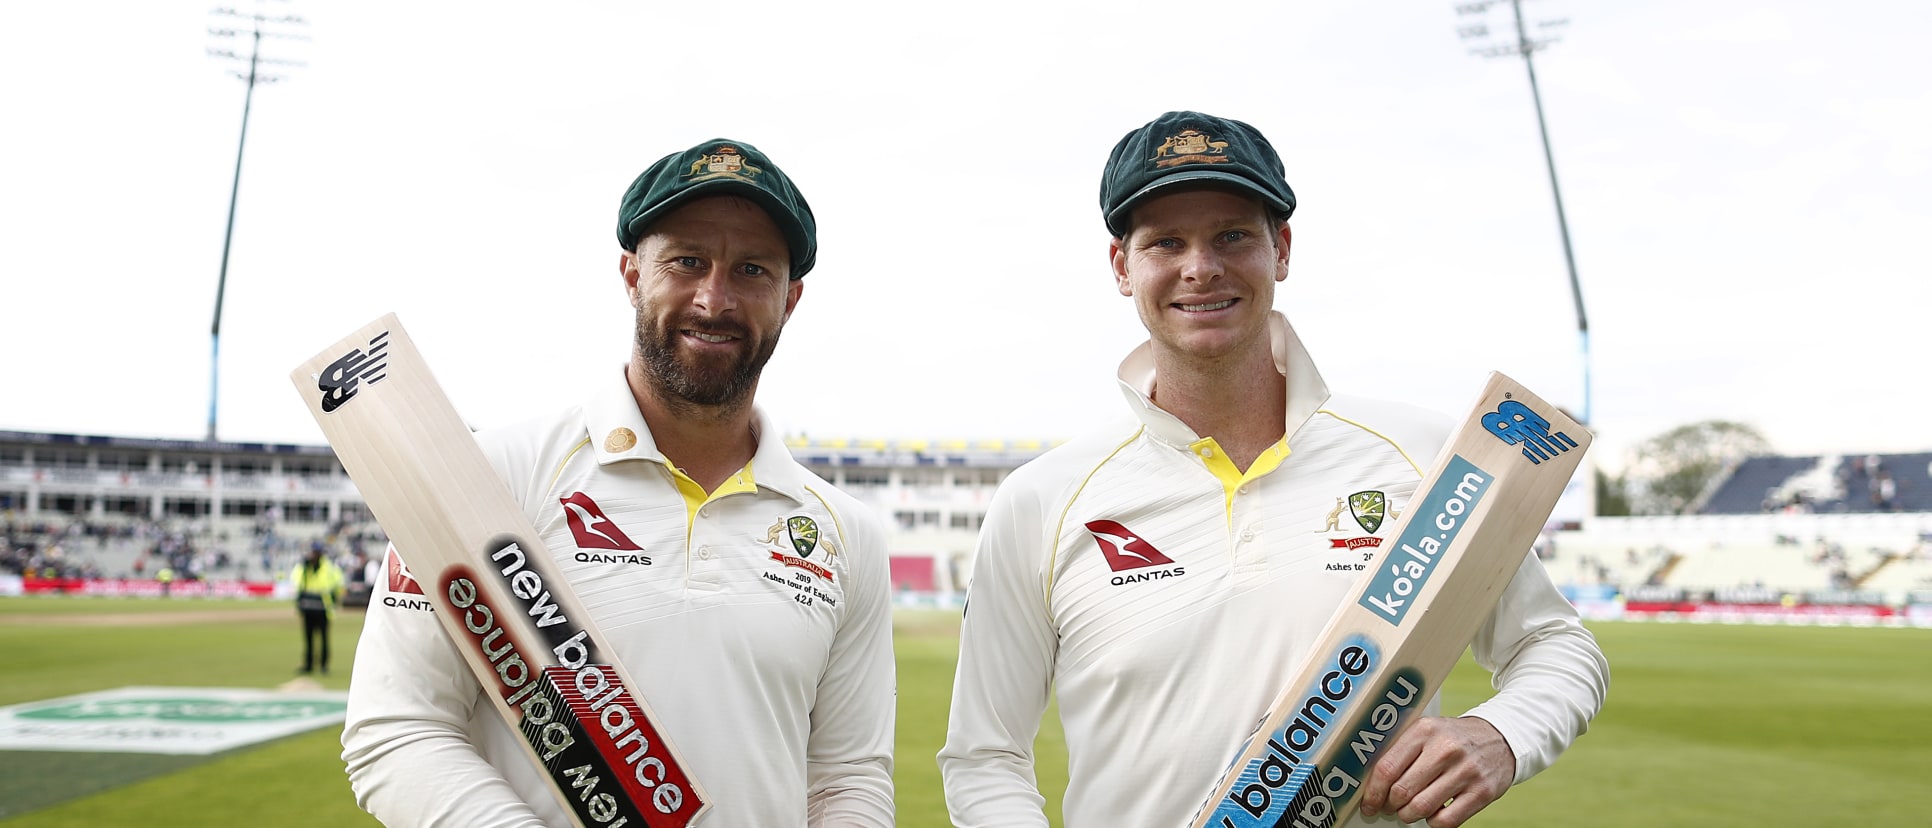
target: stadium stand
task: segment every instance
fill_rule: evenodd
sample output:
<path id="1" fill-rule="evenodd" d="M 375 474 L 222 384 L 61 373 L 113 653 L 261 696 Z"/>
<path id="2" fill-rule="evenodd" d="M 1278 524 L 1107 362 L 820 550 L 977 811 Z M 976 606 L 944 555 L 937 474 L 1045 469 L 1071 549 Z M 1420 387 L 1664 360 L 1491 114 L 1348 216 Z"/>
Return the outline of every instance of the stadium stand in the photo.
<path id="1" fill-rule="evenodd" d="M 381 549 L 379 530 L 371 524 L 360 526 L 305 524 L 284 525 L 278 534 L 261 520 L 151 520 L 135 518 L 83 519 L 44 511 L 28 521 L 13 511 L 0 511 L 0 572 L 64 578 L 152 578 L 165 567 L 182 580 L 210 579 L 273 580 L 289 570 L 311 544 L 320 541 L 346 563 L 358 550 Z"/>
<path id="2" fill-rule="evenodd" d="M 1932 512 L 1932 452 L 1902 454 L 1793 457 L 1753 457 L 1739 463 L 1706 500 L 1697 514 L 1712 515 L 1754 514 L 1789 509 L 1824 513 Z"/>
<path id="3" fill-rule="evenodd" d="M 13 569 L 43 571 L 50 561 L 78 559 L 55 554 L 51 536 L 72 527 L 147 525 L 149 534 L 182 535 L 169 549 L 192 565 L 194 578 L 274 578 L 288 571 L 299 551 L 320 539 L 354 575 L 357 538 L 374 538 L 364 551 L 381 559 L 382 541 L 365 504 L 327 446 L 172 440 L 0 430 L 0 519 L 50 528 L 6 543 L 27 550 L 0 557 L 0 574 L 6 574 L 7 559 L 18 558 Z M 810 439 L 800 436 L 784 440 L 795 456 L 809 468 L 875 508 L 893 527 L 893 555 L 905 557 L 904 568 L 925 560 L 930 576 L 895 579 L 950 594 L 964 590 L 977 532 L 996 486 L 1008 472 L 1052 446 L 1039 440 L 946 440 Z M 153 548 L 119 543 L 86 548 L 99 576 L 153 578 Z"/>
<path id="4" fill-rule="evenodd" d="M 1672 554 L 1668 548 L 1653 544 L 1644 547 L 1611 539 L 1603 539 L 1586 532 L 1571 531 L 1557 533 L 1546 554 L 1545 565 L 1557 583 L 1621 587 L 1648 583 L 1669 561 Z"/>
<path id="5" fill-rule="evenodd" d="M 320 540 L 353 575 L 372 575 L 365 558 L 381 559 L 383 537 L 327 446 L 262 445 L 0 431 L 0 587 L 32 577 L 152 580 L 164 564 L 184 579 L 261 582 L 283 578 L 302 551 Z M 1883 602 L 1932 622 L 1932 453 L 1750 458 L 1733 468 L 1692 515 L 1584 518 L 1538 543 L 1546 568 L 1574 597 L 1606 603 L 1674 595 L 1670 600 L 1834 604 Z M 786 445 L 809 467 L 871 505 L 890 526 L 895 585 L 910 595 L 959 596 L 970 582 L 975 538 L 996 487 L 1013 469 L 1051 446 L 1043 442 L 808 439 L 790 436 Z"/>
<path id="6" fill-rule="evenodd" d="M 1904 603 L 1911 594 L 1932 589 L 1932 512 L 1905 513 L 1781 511 L 1767 514 L 1598 517 L 1589 519 L 1582 530 L 1555 533 L 1545 565 L 1561 584 L 1609 586 L 1621 590 L 1652 586 L 1697 592 L 1749 589 L 1800 595 L 1830 590 L 1879 592 L 1887 603 Z"/>
<path id="7" fill-rule="evenodd" d="M 1801 479 L 1794 484 L 1794 479 L 1818 467 L 1820 457 L 1753 457 L 1745 460 L 1734 469 L 1729 477 L 1706 502 L 1699 514 L 1752 514 L 1794 502 L 1794 497 L 1803 502 L 1816 500 L 1820 494 L 1829 494 L 1830 490 L 1818 491 Z"/>
<path id="8" fill-rule="evenodd" d="M 1860 588 L 1878 591 L 1890 596 L 1919 592 L 1932 591 L 1932 547 L 1922 542 L 1906 553 L 1890 558 L 1860 582 Z"/>

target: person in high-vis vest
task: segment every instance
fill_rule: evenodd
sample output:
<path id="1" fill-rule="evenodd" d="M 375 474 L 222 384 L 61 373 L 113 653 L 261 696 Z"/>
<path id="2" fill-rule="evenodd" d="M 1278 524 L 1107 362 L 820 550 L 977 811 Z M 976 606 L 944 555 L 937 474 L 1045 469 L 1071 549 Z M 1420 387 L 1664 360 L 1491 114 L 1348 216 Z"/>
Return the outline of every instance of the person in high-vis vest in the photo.
<path id="1" fill-rule="evenodd" d="M 303 674 L 313 673 L 317 667 L 325 675 L 329 672 L 331 659 L 330 638 L 330 622 L 343 597 L 345 586 L 342 572 L 324 553 L 324 546 L 317 541 L 290 575 L 296 595 L 296 605 L 303 624 L 303 661 L 297 672 Z"/>

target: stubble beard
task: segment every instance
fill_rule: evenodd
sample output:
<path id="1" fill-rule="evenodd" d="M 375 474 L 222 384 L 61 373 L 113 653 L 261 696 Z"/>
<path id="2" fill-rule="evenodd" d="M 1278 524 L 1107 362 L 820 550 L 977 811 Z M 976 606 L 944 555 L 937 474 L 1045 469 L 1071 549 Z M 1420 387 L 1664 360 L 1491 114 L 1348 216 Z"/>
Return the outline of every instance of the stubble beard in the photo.
<path id="1" fill-rule="evenodd" d="M 739 410 L 749 402 L 763 368 L 774 353 L 783 325 L 764 338 L 753 340 L 749 332 L 738 326 L 678 321 L 666 327 L 640 309 L 636 326 L 636 347 L 646 379 L 662 400 L 687 414 L 707 410 L 721 413 Z M 721 364 L 719 360 L 703 360 L 679 350 L 680 328 L 738 336 L 748 341 L 749 346 L 727 364 Z"/>

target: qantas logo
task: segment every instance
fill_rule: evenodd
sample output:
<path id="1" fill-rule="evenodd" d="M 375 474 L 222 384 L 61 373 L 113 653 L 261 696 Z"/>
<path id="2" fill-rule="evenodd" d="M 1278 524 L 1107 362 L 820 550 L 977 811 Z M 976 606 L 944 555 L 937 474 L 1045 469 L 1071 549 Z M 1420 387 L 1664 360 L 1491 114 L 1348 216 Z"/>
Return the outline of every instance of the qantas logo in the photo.
<path id="1" fill-rule="evenodd" d="M 433 606 L 408 567 L 392 547 L 387 553 L 384 569 L 388 594 L 382 596 L 381 602 L 385 607 L 423 612 L 433 612 Z"/>
<path id="2" fill-rule="evenodd" d="M 560 499 L 570 529 L 579 549 L 603 549 L 617 551 L 643 551 L 611 521 L 607 518 L 595 501 L 582 492 L 576 492 L 568 497 Z"/>
<path id="3" fill-rule="evenodd" d="M 390 592 L 420 595 L 424 594 L 422 589 L 416 581 L 407 566 L 393 549 L 388 551 L 385 568 L 387 572 L 388 587 Z"/>
<path id="4" fill-rule="evenodd" d="M 1114 572 L 1172 564 L 1172 560 L 1147 541 L 1117 522 L 1108 520 L 1095 520 L 1087 523 L 1086 527 L 1093 535 Z"/>
<path id="5" fill-rule="evenodd" d="M 1117 522 L 1109 520 L 1095 520 L 1085 524 L 1099 546 L 1113 572 L 1120 573 L 1157 567 L 1168 568 L 1114 575 L 1110 580 L 1111 585 L 1120 586 L 1186 575 L 1185 567 L 1171 565 L 1175 562 L 1146 540 Z"/>
<path id="6" fill-rule="evenodd" d="M 650 556 L 642 554 L 616 554 L 578 551 L 573 558 L 579 563 L 620 564 L 638 566 L 649 566 L 654 563 Z"/>

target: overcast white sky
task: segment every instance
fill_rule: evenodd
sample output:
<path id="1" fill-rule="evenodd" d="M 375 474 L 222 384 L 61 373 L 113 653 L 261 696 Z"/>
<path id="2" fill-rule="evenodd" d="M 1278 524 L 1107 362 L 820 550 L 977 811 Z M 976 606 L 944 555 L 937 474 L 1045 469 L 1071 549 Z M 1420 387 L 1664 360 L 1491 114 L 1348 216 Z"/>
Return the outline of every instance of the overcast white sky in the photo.
<path id="1" fill-rule="evenodd" d="M 759 3 L 687 5 L 622 2 L 267 3 L 307 18 L 312 42 L 272 47 L 308 64 L 255 94 L 221 337 L 220 435 L 226 440 L 323 441 L 286 377 L 292 367 L 381 313 L 397 311 L 465 416 L 486 427 L 565 406 L 626 358 L 630 319 L 616 270 L 615 207 L 631 178 L 658 156 L 719 135 L 763 148 L 799 183 L 821 220 L 821 256 L 759 396 L 789 432 L 819 437 L 1064 438 L 1120 411 L 1112 370 L 1143 336 L 1129 301 L 1112 290 L 1096 196 L 1099 171 L 1115 140 L 1166 109 L 1197 109 L 1252 122 L 1275 141 L 1299 198 L 1291 276 L 1278 298 L 1338 391 L 1400 398 L 1459 413 L 1493 369 L 1574 410 L 1582 401 L 1575 319 L 1523 61 L 1469 56 L 1453 1 L 1170 3 Z M 1530 18 L 1571 20 L 1537 66 L 1592 330 L 1599 461 L 1675 424 L 1718 417 L 1756 424 L 1784 453 L 1932 449 L 1927 240 L 1932 238 L 1932 3 L 1546 0 L 1528 4 Z M 214 0 L 0 5 L 0 318 L 0 428 L 198 439 L 206 430 L 211 319 L 244 90 L 206 50 Z"/>

